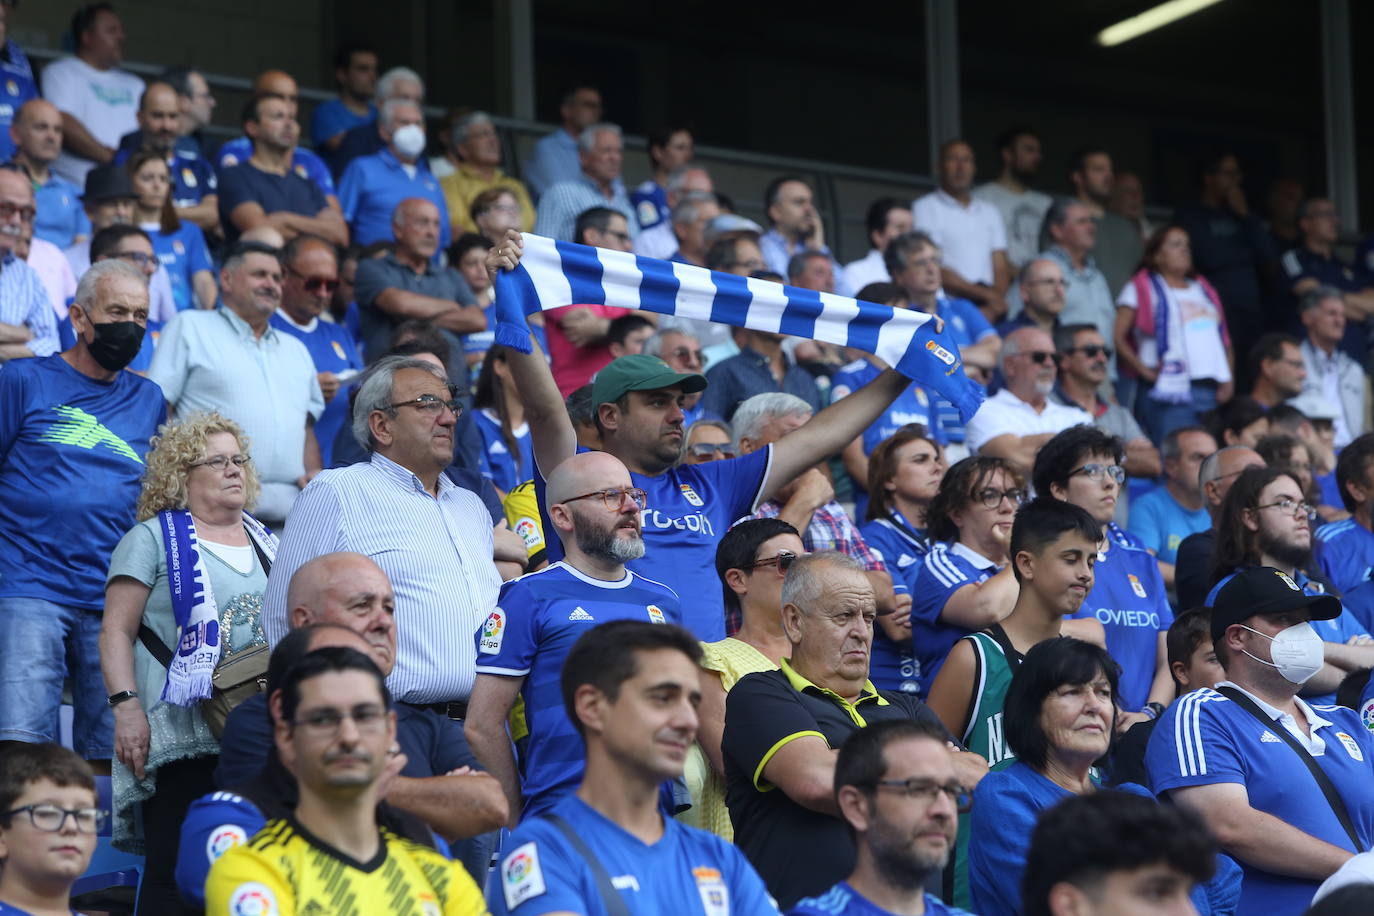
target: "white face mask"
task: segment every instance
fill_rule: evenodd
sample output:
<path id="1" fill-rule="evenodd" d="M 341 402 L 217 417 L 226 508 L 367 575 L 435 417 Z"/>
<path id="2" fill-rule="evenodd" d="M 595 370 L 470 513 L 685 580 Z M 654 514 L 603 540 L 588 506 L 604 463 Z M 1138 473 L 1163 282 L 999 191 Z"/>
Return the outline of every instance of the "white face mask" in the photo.
<path id="1" fill-rule="evenodd" d="M 1276 636 L 1270 637 L 1241 623 L 1243 628 L 1271 640 L 1271 662 L 1260 659 L 1246 651 L 1246 655 L 1256 661 L 1274 668 L 1286 679 L 1295 684 L 1302 685 L 1320 670 L 1324 662 L 1323 641 L 1308 621 L 1284 628 Z"/>
<path id="2" fill-rule="evenodd" d="M 409 124 L 395 130 L 392 137 L 392 142 L 400 154 L 408 158 L 416 158 L 423 152 L 426 141 L 426 133 L 421 125 Z"/>

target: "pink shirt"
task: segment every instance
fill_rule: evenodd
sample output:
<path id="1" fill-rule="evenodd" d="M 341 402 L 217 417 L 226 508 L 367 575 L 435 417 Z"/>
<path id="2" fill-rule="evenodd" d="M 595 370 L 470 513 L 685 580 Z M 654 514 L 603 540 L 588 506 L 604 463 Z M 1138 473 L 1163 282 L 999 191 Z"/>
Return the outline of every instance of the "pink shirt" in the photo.
<path id="1" fill-rule="evenodd" d="M 567 338 L 561 327 L 561 316 L 564 312 L 563 308 L 544 311 L 546 322 L 545 328 L 552 373 L 561 395 L 565 398 L 578 388 L 588 383 L 596 372 L 613 360 L 607 344 L 594 344 L 582 347 L 574 346 Z M 596 304 L 567 306 L 590 309 L 595 316 L 613 319 L 632 313 L 630 309 Z"/>
<path id="2" fill-rule="evenodd" d="M 26 262 L 38 275 L 49 297 L 59 321 L 68 316 L 68 301 L 75 297 L 77 280 L 69 263 L 60 248 L 48 241 L 34 237 L 30 244 L 30 252 Z"/>

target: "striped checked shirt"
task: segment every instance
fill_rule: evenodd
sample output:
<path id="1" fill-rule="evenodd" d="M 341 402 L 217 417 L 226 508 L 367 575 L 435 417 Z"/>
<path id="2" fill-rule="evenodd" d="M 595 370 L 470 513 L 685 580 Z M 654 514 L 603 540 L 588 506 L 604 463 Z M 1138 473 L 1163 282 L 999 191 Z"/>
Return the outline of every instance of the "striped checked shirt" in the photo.
<path id="1" fill-rule="evenodd" d="M 0 323 L 25 327 L 31 332 L 33 338 L 26 344 L 34 356 L 43 358 L 60 350 L 55 315 L 48 295 L 40 277 L 29 265 L 9 252 L 0 261 Z"/>
<path id="2" fill-rule="evenodd" d="M 397 660 L 387 683 L 395 699 L 419 704 L 467 699 L 474 683 L 476 656 L 474 634 L 496 604 L 501 581 L 494 564 L 491 517 L 479 497 L 441 475 L 437 500 L 411 471 L 375 452 L 369 462 L 321 472 L 303 491 L 288 516 L 266 592 L 263 619 L 269 642 L 275 646 L 288 631 L 287 587 L 294 572 L 311 559 L 334 551 L 353 551 L 370 557 L 387 573 L 395 593 Z"/>

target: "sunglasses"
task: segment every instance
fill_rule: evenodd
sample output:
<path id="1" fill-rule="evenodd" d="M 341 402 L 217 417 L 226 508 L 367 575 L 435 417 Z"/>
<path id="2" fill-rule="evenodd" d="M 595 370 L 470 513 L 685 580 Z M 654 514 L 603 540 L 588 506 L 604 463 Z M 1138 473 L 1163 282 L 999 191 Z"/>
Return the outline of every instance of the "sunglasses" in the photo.
<path id="1" fill-rule="evenodd" d="M 1099 355 L 1104 355 L 1109 361 L 1113 355 L 1113 351 L 1110 347 L 1101 345 L 1085 345 L 1087 346 L 1068 348 L 1063 352 L 1067 355 L 1071 355 L 1074 353 L 1081 353 L 1090 359 L 1094 359 Z"/>
<path id="2" fill-rule="evenodd" d="M 735 453 L 732 447 L 728 444 L 704 443 L 695 443 L 689 447 L 690 454 L 694 457 L 705 459 L 717 454 L 721 459 L 730 459 L 735 457 Z"/>
<path id="3" fill-rule="evenodd" d="M 1054 353 L 1050 351 L 1037 351 L 1028 351 L 1018 354 L 1029 358 L 1035 365 L 1042 365 L 1049 361 L 1053 361 Z"/>
<path id="4" fill-rule="evenodd" d="M 331 293 L 338 287 L 340 282 L 338 278 L 315 277 L 309 277 L 287 266 L 287 272 L 301 281 L 304 289 L 309 292 L 317 294 L 321 292 Z"/>
<path id="5" fill-rule="evenodd" d="M 750 563 L 745 568 L 752 569 L 770 566 L 776 566 L 780 573 L 786 573 L 798 556 L 795 552 L 788 550 L 780 550 L 776 556 L 763 558 Z"/>

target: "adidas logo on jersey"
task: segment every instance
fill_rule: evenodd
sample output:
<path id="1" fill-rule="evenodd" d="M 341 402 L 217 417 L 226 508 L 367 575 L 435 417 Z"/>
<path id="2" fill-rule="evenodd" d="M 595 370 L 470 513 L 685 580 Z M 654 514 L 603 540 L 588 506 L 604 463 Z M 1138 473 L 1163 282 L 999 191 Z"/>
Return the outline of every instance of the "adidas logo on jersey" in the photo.
<path id="1" fill-rule="evenodd" d="M 580 606 L 578 606 L 569 614 L 568 621 L 594 621 L 594 617 Z"/>
<path id="2" fill-rule="evenodd" d="M 1266 730 L 1262 734 L 1260 738 L 1261 743 L 1282 743 L 1282 741 L 1270 731 Z"/>

